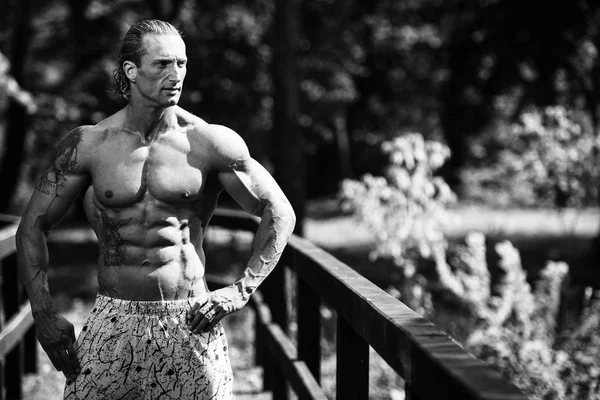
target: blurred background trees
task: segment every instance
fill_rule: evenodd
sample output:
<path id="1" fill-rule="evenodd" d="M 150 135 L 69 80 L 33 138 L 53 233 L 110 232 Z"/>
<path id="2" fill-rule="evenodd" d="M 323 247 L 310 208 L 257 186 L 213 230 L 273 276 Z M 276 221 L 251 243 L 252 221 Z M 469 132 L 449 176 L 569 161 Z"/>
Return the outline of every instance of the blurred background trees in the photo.
<path id="1" fill-rule="evenodd" d="M 413 131 L 447 143 L 452 155 L 443 174 L 459 196 L 468 198 L 474 186 L 494 186 L 475 172 L 492 164 L 513 137 L 499 134 L 537 107 L 561 106 L 581 121 L 586 135 L 594 137 L 600 117 L 598 103 L 598 53 L 600 6 L 593 0 L 545 2 L 541 0 L 412 0 L 408 1 L 318 0 L 279 3 L 272 0 L 243 1 L 85 0 L 9 0 L 1 13 L 0 50 L 11 64 L 7 73 L 35 99 L 36 111 L 29 110 L 17 101 L 4 99 L 0 106 L 2 152 L 0 173 L 4 187 L 0 197 L 0 210 L 19 213 L 35 178 L 47 164 L 49 151 L 56 139 L 78 124 L 95 123 L 125 104 L 111 93 L 111 76 L 120 39 L 130 24 L 143 18 L 160 18 L 170 21 L 184 32 L 190 64 L 181 105 L 211 122 L 229 125 L 246 139 L 254 156 L 278 175 L 294 194 L 298 207 L 306 199 L 336 194 L 340 180 L 383 171 L 386 162 L 379 145 L 390 137 Z"/>

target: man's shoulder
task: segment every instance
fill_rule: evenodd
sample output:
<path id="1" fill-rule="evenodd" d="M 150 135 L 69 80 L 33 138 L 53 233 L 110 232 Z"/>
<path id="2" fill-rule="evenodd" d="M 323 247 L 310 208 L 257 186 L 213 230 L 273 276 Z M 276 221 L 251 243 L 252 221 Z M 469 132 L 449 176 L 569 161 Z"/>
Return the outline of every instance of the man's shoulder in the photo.
<path id="1" fill-rule="evenodd" d="M 96 145 L 100 136 L 104 130 L 96 125 L 81 125 L 74 129 L 64 136 L 59 144 L 59 148 L 63 142 L 68 142 L 74 144 L 76 144 L 80 151 L 86 148 L 90 148 Z"/>
<path id="2" fill-rule="evenodd" d="M 118 112 L 93 125 L 82 125 L 77 127 L 69 132 L 62 138 L 58 144 L 58 152 L 66 145 L 69 146 L 76 146 L 79 153 L 83 156 L 88 150 L 93 151 L 100 142 L 105 139 L 111 127 L 115 127 L 118 126 L 120 117 Z"/>
<path id="3" fill-rule="evenodd" d="M 126 115 L 125 108 L 124 108 L 99 121 L 96 125 L 90 126 L 90 134 L 99 134 L 108 130 L 112 128 L 121 128 L 124 124 L 126 119 Z"/>
<path id="4" fill-rule="evenodd" d="M 200 148 L 204 149 L 217 160 L 228 164 L 249 158 L 249 153 L 247 145 L 241 136 L 236 132 L 230 128 L 222 125 L 205 123 L 192 126 L 189 136 L 194 143 Z"/>
<path id="5" fill-rule="evenodd" d="M 93 137 L 94 125 L 82 125 L 73 129 L 63 136 L 58 143 L 57 150 L 60 154 L 61 149 L 66 146 L 79 148 L 84 147 L 88 144 Z"/>
<path id="6" fill-rule="evenodd" d="M 195 128 L 204 126 L 209 124 L 201 118 L 182 108 L 176 105 L 175 111 L 178 121 L 181 126 L 191 127 Z"/>

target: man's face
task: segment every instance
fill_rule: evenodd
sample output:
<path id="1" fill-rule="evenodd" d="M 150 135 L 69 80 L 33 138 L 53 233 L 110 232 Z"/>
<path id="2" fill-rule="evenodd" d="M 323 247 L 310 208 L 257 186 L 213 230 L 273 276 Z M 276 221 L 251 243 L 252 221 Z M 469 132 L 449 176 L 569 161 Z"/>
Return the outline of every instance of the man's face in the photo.
<path id="1" fill-rule="evenodd" d="M 137 68 L 136 86 L 143 97 L 162 106 L 169 106 L 176 105 L 180 97 L 183 83 L 186 73 L 186 65 L 187 61 L 185 45 L 180 35 L 150 35 L 143 36 L 143 47 L 145 51 Z"/>

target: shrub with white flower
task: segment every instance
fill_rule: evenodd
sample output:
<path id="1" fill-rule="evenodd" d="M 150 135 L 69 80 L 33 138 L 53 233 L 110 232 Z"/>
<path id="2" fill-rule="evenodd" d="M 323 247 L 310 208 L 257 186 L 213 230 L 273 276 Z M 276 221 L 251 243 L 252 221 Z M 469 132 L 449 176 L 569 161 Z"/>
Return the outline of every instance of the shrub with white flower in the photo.
<path id="1" fill-rule="evenodd" d="M 480 359 L 491 365 L 533 399 L 565 399 L 600 398 L 600 300 L 588 308 L 581 323 L 570 337 L 557 340 L 556 323 L 560 306 L 561 288 L 568 272 L 568 266 L 561 262 L 549 262 L 539 275 L 534 288 L 529 284 L 518 250 L 507 240 L 494 247 L 499 256 L 500 276 L 493 281 L 486 259 L 485 236 L 479 233 L 468 233 L 464 244 L 448 246 L 443 234 L 445 225 L 452 219 L 447 207 L 456 199 L 447 184 L 434 174 L 449 156 L 449 149 L 440 143 L 424 140 L 420 134 L 408 134 L 383 144 L 384 152 L 389 155 L 390 163 L 382 177 L 366 176 L 359 181 L 344 181 L 341 192 L 343 203 L 375 235 L 376 247 L 372 257 L 390 257 L 404 273 L 404 280 L 389 291 L 416 311 L 432 319 L 436 325 L 464 343 L 467 349 Z M 539 191 L 562 187 L 576 199 L 584 195 L 577 192 L 577 182 L 584 180 L 584 175 L 576 175 L 582 170 L 568 163 L 574 161 L 572 147 L 557 148 L 560 140 L 592 144 L 583 138 L 573 139 L 579 131 L 559 109 L 550 109 L 545 111 L 552 122 L 540 123 L 539 114 L 525 115 L 520 133 L 524 138 L 532 135 L 537 147 L 528 148 L 519 154 L 526 155 L 519 165 L 533 168 L 538 177 Z M 418 269 L 420 258 L 433 260 L 437 274 L 426 278 Z"/>
<path id="2" fill-rule="evenodd" d="M 451 216 L 446 207 L 455 201 L 456 197 L 444 180 L 435 174 L 450 155 L 449 148 L 441 143 L 424 139 L 421 134 L 411 133 L 383 143 L 382 149 L 389 157 L 389 164 L 381 178 L 366 174 L 361 180 L 345 180 L 342 184 L 341 194 L 343 207 L 350 211 L 376 236 L 377 249 L 372 253 L 372 257 L 389 257 L 402 269 L 408 278 L 415 273 L 413 260 L 418 256 L 427 258 L 431 257 L 436 246 L 445 246 L 443 228 L 450 220 Z"/>

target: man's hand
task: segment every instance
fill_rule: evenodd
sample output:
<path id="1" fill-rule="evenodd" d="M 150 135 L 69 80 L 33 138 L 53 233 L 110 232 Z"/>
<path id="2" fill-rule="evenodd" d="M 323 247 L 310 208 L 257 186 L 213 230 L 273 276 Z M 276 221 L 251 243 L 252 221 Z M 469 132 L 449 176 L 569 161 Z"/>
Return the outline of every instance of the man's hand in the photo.
<path id="1" fill-rule="evenodd" d="M 233 285 L 222 288 L 210 293 L 204 298 L 195 303 L 187 314 L 187 320 L 189 329 L 195 333 L 208 332 L 226 316 L 242 308 L 247 302 L 237 286 Z"/>
<path id="2" fill-rule="evenodd" d="M 62 371 L 67 379 L 74 380 L 81 371 L 79 360 L 74 349 L 75 337 L 74 328 L 71 323 L 57 313 L 43 313 L 35 315 L 36 325 L 36 335 L 41 345 L 48 355 L 53 365 L 58 371 Z"/>

